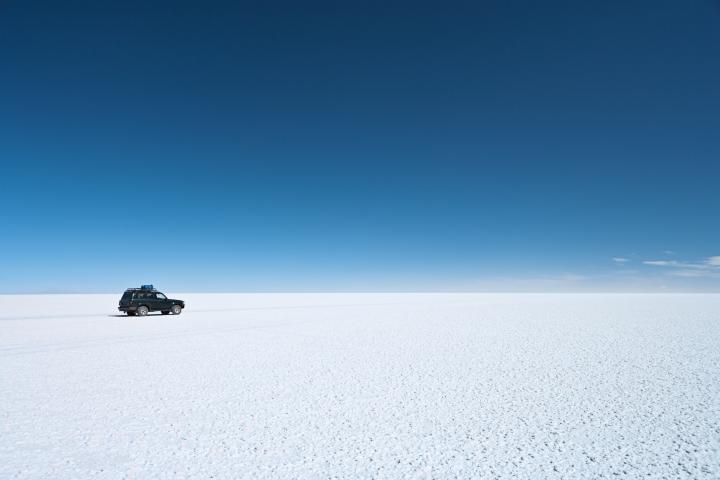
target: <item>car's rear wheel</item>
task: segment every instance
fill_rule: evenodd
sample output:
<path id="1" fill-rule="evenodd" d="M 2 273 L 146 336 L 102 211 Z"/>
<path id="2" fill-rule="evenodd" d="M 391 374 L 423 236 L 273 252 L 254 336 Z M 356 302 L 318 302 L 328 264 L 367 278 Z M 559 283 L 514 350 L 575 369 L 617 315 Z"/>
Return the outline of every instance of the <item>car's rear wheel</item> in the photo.
<path id="1" fill-rule="evenodd" d="M 140 316 L 145 316 L 148 314 L 149 310 L 147 306 L 141 306 L 137 308 L 137 315 Z"/>
<path id="2" fill-rule="evenodd" d="M 160 312 L 164 315 L 167 315 L 171 312 L 169 311 L 162 311 Z"/>
<path id="3" fill-rule="evenodd" d="M 180 306 L 181 305 L 173 305 L 171 309 L 171 311 L 173 314 L 174 315 L 178 315 L 181 313 L 182 309 Z"/>

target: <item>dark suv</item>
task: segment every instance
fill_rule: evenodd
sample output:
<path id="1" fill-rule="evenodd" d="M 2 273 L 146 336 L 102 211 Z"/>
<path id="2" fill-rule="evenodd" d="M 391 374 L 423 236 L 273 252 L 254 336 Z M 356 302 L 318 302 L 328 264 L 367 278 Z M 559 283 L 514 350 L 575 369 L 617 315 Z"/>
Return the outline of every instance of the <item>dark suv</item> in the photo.
<path id="1" fill-rule="evenodd" d="M 165 315 L 170 313 L 177 315 L 181 313 L 185 306 L 184 300 L 169 299 L 162 293 L 153 288 L 151 285 L 146 285 L 140 288 L 130 288 L 126 290 L 120 300 L 118 309 L 122 312 L 126 312 L 128 316 L 144 316 L 153 311 L 159 311 Z"/>

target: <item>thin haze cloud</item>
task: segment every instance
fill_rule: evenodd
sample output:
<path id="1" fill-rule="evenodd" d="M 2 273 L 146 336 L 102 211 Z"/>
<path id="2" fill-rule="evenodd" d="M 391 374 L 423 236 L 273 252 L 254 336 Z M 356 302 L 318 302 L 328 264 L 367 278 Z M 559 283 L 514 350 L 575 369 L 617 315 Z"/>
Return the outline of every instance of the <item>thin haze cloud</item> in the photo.
<path id="1" fill-rule="evenodd" d="M 694 262 L 670 260 L 651 260 L 643 261 L 643 264 L 654 267 L 667 267 L 671 270 L 667 273 L 674 276 L 698 278 L 702 277 L 717 278 L 720 274 L 720 256 L 710 256 L 699 262 Z"/>

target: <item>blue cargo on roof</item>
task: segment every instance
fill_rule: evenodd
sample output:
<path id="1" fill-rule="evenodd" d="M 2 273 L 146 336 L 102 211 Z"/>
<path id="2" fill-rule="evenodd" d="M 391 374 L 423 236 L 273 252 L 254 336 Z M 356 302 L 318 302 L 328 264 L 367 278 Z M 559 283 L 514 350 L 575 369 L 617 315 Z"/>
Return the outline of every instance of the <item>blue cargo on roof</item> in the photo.
<path id="1" fill-rule="evenodd" d="M 154 286 L 150 284 L 151 285 L 143 285 L 142 284 L 141 289 L 146 290 L 153 290 L 154 288 Z"/>

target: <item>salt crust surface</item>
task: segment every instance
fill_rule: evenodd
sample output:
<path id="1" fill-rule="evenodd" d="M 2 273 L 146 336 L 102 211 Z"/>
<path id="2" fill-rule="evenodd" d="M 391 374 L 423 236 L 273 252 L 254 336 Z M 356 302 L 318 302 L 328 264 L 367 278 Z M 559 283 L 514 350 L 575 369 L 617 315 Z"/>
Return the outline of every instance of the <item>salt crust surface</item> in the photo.
<path id="1" fill-rule="evenodd" d="M 116 310 L 119 295 L 44 295 L 0 296 L 0 479 L 167 479 L 470 478 L 568 479 L 579 478 L 720 478 L 720 295 L 504 294 L 166 294 L 187 301 L 187 310 L 180 316 L 123 317 Z"/>

